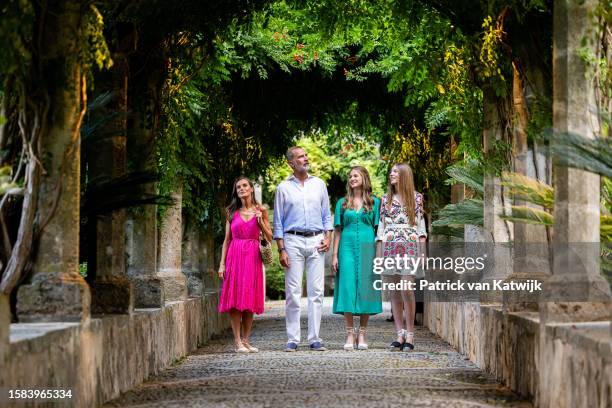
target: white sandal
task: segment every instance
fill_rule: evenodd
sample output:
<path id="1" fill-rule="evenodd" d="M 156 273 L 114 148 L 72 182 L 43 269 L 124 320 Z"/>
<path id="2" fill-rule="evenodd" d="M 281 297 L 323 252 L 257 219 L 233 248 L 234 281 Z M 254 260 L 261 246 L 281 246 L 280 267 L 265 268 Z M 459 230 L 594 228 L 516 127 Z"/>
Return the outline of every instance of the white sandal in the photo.
<path id="1" fill-rule="evenodd" d="M 368 350 L 368 344 L 364 342 L 365 343 L 361 343 L 359 342 L 359 338 L 358 336 L 357 343 L 357 349 L 360 350 Z M 366 329 L 362 327 L 360 327 L 358 333 L 365 338 L 365 335 Z"/>
<path id="2" fill-rule="evenodd" d="M 244 341 L 242 343 L 244 347 L 248 349 L 249 352 L 255 353 L 259 352 L 259 349 L 250 345 L 248 342 Z"/>
<path id="3" fill-rule="evenodd" d="M 354 328 L 352 327 L 346 327 L 347 337 L 347 341 L 348 339 L 348 335 L 353 336 L 353 343 L 348 343 L 348 342 L 344 344 L 343 349 L 347 351 L 351 351 L 354 350 Z"/>
<path id="4" fill-rule="evenodd" d="M 248 353 L 251 351 L 247 348 L 246 348 L 242 342 L 235 344 L 235 352 L 238 353 Z"/>

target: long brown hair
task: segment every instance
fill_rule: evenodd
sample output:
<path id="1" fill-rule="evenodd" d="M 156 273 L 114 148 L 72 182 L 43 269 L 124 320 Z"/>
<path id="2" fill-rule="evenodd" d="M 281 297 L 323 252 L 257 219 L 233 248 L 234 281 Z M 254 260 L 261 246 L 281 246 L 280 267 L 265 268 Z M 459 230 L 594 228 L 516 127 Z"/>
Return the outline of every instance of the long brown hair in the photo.
<path id="1" fill-rule="evenodd" d="M 238 197 L 236 184 L 242 180 L 246 180 L 249 184 L 253 190 L 251 194 L 251 203 L 257 207 L 261 206 L 260 205 L 255 198 L 254 189 L 254 185 L 248 177 L 244 176 L 240 176 L 234 180 L 232 190 L 230 204 L 226 208 L 226 217 L 230 222 L 235 212 L 241 208 L 242 208 L 242 200 Z"/>
<path id="2" fill-rule="evenodd" d="M 355 170 L 361 175 L 362 179 L 362 197 L 364 212 L 368 212 L 372 210 L 374 202 L 372 195 L 372 187 L 370 177 L 368 172 L 366 168 L 362 166 L 353 166 L 349 172 L 349 177 L 347 178 L 347 182 L 345 199 L 342 206 L 343 210 L 348 208 L 351 209 L 355 209 L 354 202 L 354 197 L 355 199 L 353 188 L 350 187 L 350 173 Z"/>
<path id="3" fill-rule="evenodd" d="M 398 180 L 396 186 L 394 186 L 389 182 L 388 186 L 386 208 L 390 212 L 393 199 L 393 195 L 397 194 L 403 204 L 403 209 L 409 220 L 412 225 L 416 224 L 416 217 L 415 215 L 416 209 L 415 190 L 413 173 L 409 164 L 405 163 L 398 163 L 394 165 L 398 171 Z"/>

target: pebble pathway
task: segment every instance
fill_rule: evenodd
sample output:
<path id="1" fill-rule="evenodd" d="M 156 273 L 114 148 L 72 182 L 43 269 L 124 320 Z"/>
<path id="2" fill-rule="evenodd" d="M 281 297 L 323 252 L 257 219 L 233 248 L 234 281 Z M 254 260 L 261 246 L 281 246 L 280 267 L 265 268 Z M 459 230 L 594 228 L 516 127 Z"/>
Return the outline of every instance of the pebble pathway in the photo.
<path id="1" fill-rule="evenodd" d="M 391 352 L 386 349 L 394 334 L 392 323 L 385 321 L 389 314 L 388 310 L 370 320 L 367 337 L 370 349 L 365 351 L 344 351 L 344 318 L 331 314 L 331 299 L 325 298 L 321 334 L 329 351 L 314 352 L 303 346 L 295 353 L 283 352 L 286 339 L 283 309 L 284 301 L 267 302 L 265 314 L 256 317 L 250 343 L 260 349 L 260 353 L 234 354 L 229 333 L 222 338 L 213 340 L 178 363 L 117 399 L 107 403 L 104 407 L 225 407 L 229 408 L 316 407 L 378 408 L 389 407 L 531 407 L 530 403 L 514 394 L 453 349 L 450 345 L 420 326 L 415 330 L 415 350 L 411 352 Z M 306 304 L 302 304 L 302 336 L 306 335 Z"/>

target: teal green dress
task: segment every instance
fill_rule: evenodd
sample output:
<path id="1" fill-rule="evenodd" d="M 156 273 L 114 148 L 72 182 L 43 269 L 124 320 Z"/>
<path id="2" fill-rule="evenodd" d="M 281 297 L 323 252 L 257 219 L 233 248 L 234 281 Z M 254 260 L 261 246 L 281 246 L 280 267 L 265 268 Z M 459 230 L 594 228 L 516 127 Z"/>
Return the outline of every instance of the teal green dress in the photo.
<path id="1" fill-rule="evenodd" d="M 357 212 L 350 209 L 342 210 L 343 198 L 338 201 L 335 211 L 334 226 L 342 229 L 338 252 L 338 262 L 339 270 L 335 276 L 335 284 L 333 306 L 333 313 L 339 314 L 350 313 L 357 315 L 366 314 L 376 314 L 382 312 L 382 305 L 381 292 L 373 287 L 374 281 L 380 279 L 380 275 L 374 274 L 373 269 L 373 260 L 375 256 L 375 229 L 379 222 L 380 208 L 380 200 L 375 197 L 372 210 L 366 213 L 364 207 Z"/>

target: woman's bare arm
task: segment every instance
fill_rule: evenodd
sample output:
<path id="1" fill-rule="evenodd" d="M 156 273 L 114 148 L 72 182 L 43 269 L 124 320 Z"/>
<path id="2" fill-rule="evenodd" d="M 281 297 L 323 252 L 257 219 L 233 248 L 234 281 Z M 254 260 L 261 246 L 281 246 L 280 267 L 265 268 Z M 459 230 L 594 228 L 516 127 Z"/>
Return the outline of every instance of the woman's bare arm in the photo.
<path id="1" fill-rule="evenodd" d="M 229 221 L 226 221 L 225 236 L 222 248 L 221 259 L 218 274 L 219 277 L 222 278 L 224 277 L 225 268 L 225 264 L 227 253 L 228 248 L 230 243 L 232 239 L 231 232 L 231 227 Z"/>
<path id="2" fill-rule="evenodd" d="M 262 207 L 260 210 L 261 210 L 262 215 L 257 220 L 260 227 L 266 240 L 269 242 L 273 241 L 272 240 L 273 235 L 271 227 L 269 222 L 268 213 L 266 209 Z"/>

